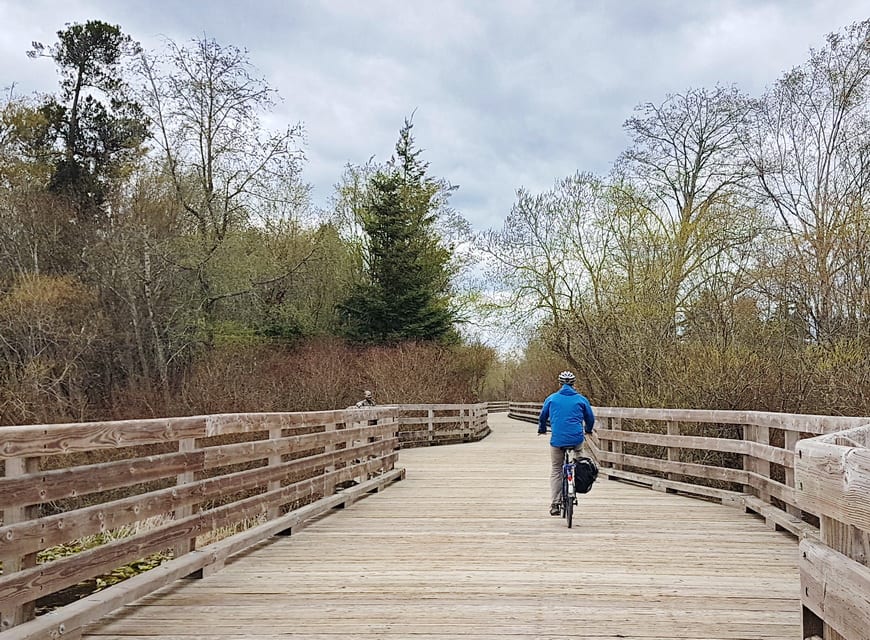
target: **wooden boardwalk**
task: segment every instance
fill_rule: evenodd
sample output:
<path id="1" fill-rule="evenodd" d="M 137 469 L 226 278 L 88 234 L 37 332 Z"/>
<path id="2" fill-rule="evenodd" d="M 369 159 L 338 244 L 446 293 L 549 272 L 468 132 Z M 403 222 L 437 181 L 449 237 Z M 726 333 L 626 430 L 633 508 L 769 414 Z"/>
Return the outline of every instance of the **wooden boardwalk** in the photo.
<path id="1" fill-rule="evenodd" d="M 569 531 L 562 519 L 548 516 L 547 445 L 531 425 L 496 414 L 489 417 L 494 434 L 479 443 L 403 450 L 398 464 L 407 468 L 406 479 L 341 511 L 334 512 L 289 537 L 273 539 L 231 560 L 223 570 L 202 580 L 187 579 L 124 608 L 86 629 L 86 638 L 201 638 L 207 640 L 294 638 L 430 639 L 461 638 L 622 638 L 638 640 L 707 639 L 794 639 L 800 637 L 800 602 L 797 545 L 793 537 L 767 529 L 762 520 L 733 508 L 602 479 L 580 502 L 579 522 Z"/>

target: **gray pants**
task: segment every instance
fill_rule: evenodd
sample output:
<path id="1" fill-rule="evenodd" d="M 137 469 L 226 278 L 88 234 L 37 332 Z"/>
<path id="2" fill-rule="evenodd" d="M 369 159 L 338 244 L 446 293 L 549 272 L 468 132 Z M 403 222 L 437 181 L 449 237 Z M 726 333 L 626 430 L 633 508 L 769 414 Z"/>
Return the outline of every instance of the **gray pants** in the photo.
<path id="1" fill-rule="evenodd" d="M 562 448 L 550 446 L 551 458 L 551 491 L 552 503 L 558 503 L 561 501 L 562 479 L 562 467 L 564 456 Z M 573 449 L 575 457 L 581 455 L 582 451 L 582 443 Z"/>

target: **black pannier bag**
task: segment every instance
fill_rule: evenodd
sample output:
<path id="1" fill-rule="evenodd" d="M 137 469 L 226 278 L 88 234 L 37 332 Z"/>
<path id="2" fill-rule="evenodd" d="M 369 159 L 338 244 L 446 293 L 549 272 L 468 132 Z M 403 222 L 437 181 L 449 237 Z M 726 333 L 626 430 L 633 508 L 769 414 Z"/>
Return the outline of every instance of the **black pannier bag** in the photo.
<path id="1" fill-rule="evenodd" d="M 598 475 L 599 471 L 593 460 L 587 457 L 579 457 L 575 459 L 574 481 L 576 493 L 585 493 L 589 492 Z"/>

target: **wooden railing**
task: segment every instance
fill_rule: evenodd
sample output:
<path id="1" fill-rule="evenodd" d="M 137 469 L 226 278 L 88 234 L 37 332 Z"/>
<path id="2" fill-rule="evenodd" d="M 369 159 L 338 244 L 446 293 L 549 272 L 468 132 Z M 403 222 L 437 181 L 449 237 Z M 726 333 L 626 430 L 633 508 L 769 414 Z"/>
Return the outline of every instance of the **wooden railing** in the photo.
<path id="1" fill-rule="evenodd" d="M 742 506 L 763 516 L 772 528 L 783 528 L 799 536 L 817 530 L 818 514 L 808 512 L 799 505 L 795 493 L 795 446 L 802 439 L 867 424 L 870 418 L 839 417 L 757 412 L 620 408 L 595 407 L 597 423 L 594 436 L 589 441 L 591 450 L 608 476 L 645 484 L 655 489 L 699 495 Z M 537 422 L 541 403 L 511 403 L 510 417 Z"/>
<path id="2" fill-rule="evenodd" d="M 403 476 L 394 468 L 399 430 L 396 407 L 364 410 L 281 414 L 234 414 L 151 420 L 1 428 L 0 439 L 5 476 L 0 479 L 0 506 L 3 510 L 0 549 L 4 572 L 0 580 L 0 611 L 5 637 L 34 638 L 65 634 L 93 619 L 178 578 L 193 574 L 205 575 L 220 568 L 227 557 L 271 535 L 287 533 L 310 517 L 342 505 Z M 40 600 L 154 554 L 171 555 L 171 560 L 128 581 L 28 622 Z M 89 539 L 96 545 L 56 559 L 38 562 L 38 554 Z M 243 533 L 199 547 L 205 540 L 244 527 Z M 353 485 L 336 494 L 336 486 Z"/>
<path id="3" fill-rule="evenodd" d="M 870 448 L 870 418 L 748 412 L 619 408 L 597 407 L 595 433 L 588 439 L 590 452 L 599 462 L 603 475 L 642 484 L 658 490 L 708 497 L 762 515 L 771 528 L 784 529 L 800 537 L 804 638 L 863 640 L 870 638 Z M 511 403 L 509 416 L 537 423 L 541 403 Z"/>
<path id="4" fill-rule="evenodd" d="M 865 640 L 870 637 L 870 425 L 798 442 L 795 475 L 797 500 L 802 509 L 818 514 L 821 520 L 820 538 L 806 537 L 800 545 L 801 592 L 804 636 L 830 639 Z"/>
<path id="5" fill-rule="evenodd" d="M 508 412 L 510 405 L 509 401 L 490 401 L 486 403 L 487 409 L 489 413 L 502 412 Z"/>
<path id="6" fill-rule="evenodd" d="M 487 402 L 470 405 L 454 404 L 398 405 L 401 429 L 399 435 L 401 448 L 450 444 L 480 440 L 490 433 L 487 421 Z"/>
<path id="7" fill-rule="evenodd" d="M 347 504 L 404 476 L 404 470 L 395 468 L 399 448 L 477 440 L 489 433 L 485 404 L 471 405 L 405 405 L 300 413 L 232 414 L 144 420 L 10 427 L 0 427 L 0 509 L 4 518 L 0 527 L 0 639 L 71 636 L 85 624 L 182 576 L 205 576 L 221 568 L 228 557 L 272 535 L 287 535 L 315 516 Z M 154 567 L 120 583 L 34 618 L 37 606 L 56 606 L 81 584 L 98 580 L 131 563 Z"/>

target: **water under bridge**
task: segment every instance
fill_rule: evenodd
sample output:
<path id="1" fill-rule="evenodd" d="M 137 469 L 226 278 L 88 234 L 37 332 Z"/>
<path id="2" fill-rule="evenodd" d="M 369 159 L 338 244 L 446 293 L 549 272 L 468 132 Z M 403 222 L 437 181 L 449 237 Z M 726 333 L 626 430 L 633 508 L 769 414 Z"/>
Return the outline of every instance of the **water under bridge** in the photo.
<path id="1" fill-rule="evenodd" d="M 868 419 L 754 413 L 603 408 L 589 449 L 604 471 L 591 492 L 581 498 L 574 528 L 547 514 L 549 451 L 531 423 L 538 406 L 515 403 L 509 417 L 480 405 L 434 405 L 296 414 L 252 414 L 0 429 L 2 527 L 0 531 L 2 640 L 16 638 L 291 638 L 540 638 L 719 639 L 870 638 L 870 428 Z M 46 596 L 63 594 L 122 565 L 160 552 L 164 561 L 148 571 L 34 618 Z M 46 560 L 43 551 L 102 533 L 101 544 Z"/>

